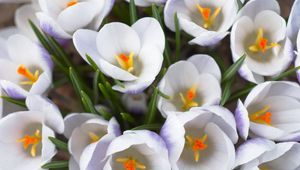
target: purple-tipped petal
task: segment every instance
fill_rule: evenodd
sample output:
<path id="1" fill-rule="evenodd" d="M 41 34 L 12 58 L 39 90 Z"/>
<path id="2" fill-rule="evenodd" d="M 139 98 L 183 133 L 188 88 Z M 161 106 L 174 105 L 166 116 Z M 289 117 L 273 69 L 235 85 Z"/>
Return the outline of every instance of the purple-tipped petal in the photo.
<path id="1" fill-rule="evenodd" d="M 248 112 L 244 105 L 243 104 L 240 100 L 238 100 L 237 109 L 236 107 L 235 114 L 235 118 L 237 126 L 238 131 L 241 137 L 245 140 L 247 139 L 249 132 L 250 125 L 250 121 L 248 116 Z"/>

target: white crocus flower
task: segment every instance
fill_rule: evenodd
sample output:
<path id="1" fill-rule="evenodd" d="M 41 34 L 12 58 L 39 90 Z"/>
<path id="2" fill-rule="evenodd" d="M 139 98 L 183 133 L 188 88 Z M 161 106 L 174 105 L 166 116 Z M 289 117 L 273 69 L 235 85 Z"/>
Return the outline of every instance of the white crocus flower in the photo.
<path id="1" fill-rule="evenodd" d="M 300 86 L 296 83 L 284 81 L 278 82 L 266 82 L 256 86 L 249 94 L 246 99 L 244 103 L 238 100 L 238 105 L 235 114 L 237 125 L 240 135 L 243 139 L 247 139 L 248 135 L 261 137 L 277 141 L 300 141 L 300 95 Z M 249 131 L 251 132 L 249 135 Z"/>
<path id="2" fill-rule="evenodd" d="M 40 7 L 42 12 L 39 12 L 36 14 L 40 22 L 40 26 L 42 30 L 56 38 L 65 39 L 71 39 L 74 32 L 79 29 L 84 28 L 89 28 L 95 30 L 97 30 L 100 26 L 104 17 L 106 17 L 112 8 L 115 0 L 39 0 Z"/>
<path id="3" fill-rule="evenodd" d="M 164 19 L 167 27 L 173 31 L 175 31 L 175 27 L 174 16 L 176 12 L 178 17 L 178 18 L 181 29 L 195 38 L 189 42 L 191 44 L 197 44 L 203 46 L 209 46 L 214 45 L 221 41 L 225 36 L 229 34 L 228 30 L 232 25 L 236 17 L 238 10 L 238 5 L 236 0 L 168 0 L 165 7 L 164 12 Z"/>
<path id="4" fill-rule="evenodd" d="M 99 166 L 99 159 L 94 159 L 93 162 L 94 166 L 89 169 L 90 170 L 126 170 L 171 170 L 170 164 L 168 160 L 168 151 L 164 142 L 159 135 L 153 132 L 145 130 L 137 130 L 135 131 L 125 131 L 124 134 L 118 137 L 111 142 L 107 150 L 106 155 L 106 162 L 103 166 Z"/>
<path id="5" fill-rule="evenodd" d="M 103 73 L 113 78 L 114 79 L 122 81 L 124 86 L 116 85 L 112 88 L 118 91 L 126 93 L 137 93 L 142 91 L 150 85 L 155 79 L 161 68 L 163 61 L 163 55 L 162 55 L 165 45 L 165 39 L 163 31 L 159 23 L 156 19 L 147 17 L 139 20 L 131 26 L 116 22 L 107 24 L 99 32 L 88 30 L 78 30 L 73 37 L 73 41 L 76 48 L 82 57 L 87 61 L 86 55 L 90 56 L 98 66 Z"/>
<path id="6" fill-rule="evenodd" d="M 295 0 L 291 10 L 290 15 L 288 20 L 287 29 L 287 35 L 290 39 L 292 42 L 295 47 L 296 45 L 297 38 L 299 35 L 298 33 L 300 29 L 300 2 L 299 0 Z"/>
<path id="7" fill-rule="evenodd" d="M 68 145 L 70 154 L 72 155 L 71 159 L 69 162 L 69 166 L 70 170 L 76 170 L 83 169 L 81 170 L 89 169 L 90 165 L 89 162 L 95 159 L 99 162 L 103 160 L 105 156 L 105 152 L 109 144 L 113 139 L 121 134 L 121 132 L 118 124 L 114 118 L 109 121 L 109 122 L 96 115 L 85 113 L 81 113 L 79 114 L 75 113 L 67 116 L 64 120 L 66 128 L 64 134 L 69 140 Z"/>
<path id="8" fill-rule="evenodd" d="M 284 71 L 289 65 L 293 59 L 293 50 L 291 41 L 286 36 L 286 22 L 279 14 L 279 6 L 276 0 L 267 1 L 263 0 L 251 0 L 241 10 L 239 14 L 239 18 L 234 25 L 231 32 L 231 49 L 234 61 L 236 61 L 245 54 L 247 56 L 244 63 L 240 69 L 239 72 L 242 77 L 247 80 L 254 83 L 260 83 L 264 82 L 264 76 L 274 76 Z"/>
<path id="9" fill-rule="evenodd" d="M 276 144 L 272 141 L 266 139 L 260 138 L 255 138 L 247 141 L 237 148 L 236 155 L 236 161 L 235 166 L 240 170 L 271 170 L 269 169 L 276 170 L 298 170 L 300 167 L 300 144 L 293 142 L 285 142 Z"/>
<path id="10" fill-rule="evenodd" d="M 219 104 L 221 97 L 221 89 L 220 85 L 221 73 L 219 68 L 217 64 L 211 56 L 205 55 L 194 55 L 186 61 L 180 61 L 170 66 L 167 72 L 160 83 L 159 90 L 170 97 L 170 99 L 166 99 L 162 97 L 159 97 L 158 104 L 158 108 L 164 117 L 170 112 L 183 112 L 188 110 L 193 107 Z"/>
<path id="11" fill-rule="evenodd" d="M 36 96 L 29 96 L 26 101 L 29 111 L 24 111 L 12 113 L 1 119 L 0 120 L 0 145 L 1 155 L 0 164 L 1 170 L 41 170 L 42 165 L 50 161 L 52 157 L 56 154 L 56 148 L 48 138 L 49 137 L 54 137 L 54 131 L 62 133 L 64 129 L 63 119 L 55 105 L 40 97 Z"/>
<path id="12" fill-rule="evenodd" d="M 142 114 L 146 113 L 146 112 L 148 108 L 147 105 L 147 95 L 144 93 L 140 93 L 138 94 L 124 94 L 122 97 L 122 101 L 124 105 L 130 113 L 137 114 L 135 115 Z"/>
<path id="13" fill-rule="evenodd" d="M 145 7 L 153 5 L 151 4 L 155 4 L 159 5 L 163 4 L 168 0 L 134 0 L 136 5 L 138 6 Z M 130 2 L 130 0 L 125 0 L 128 2 Z"/>
<path id="14" fill-rule="evenodd" d="M 206 108 L 197 108 L 176 116 L 172 114 L 168 115 L 167 119 L 161 130 L 160 134 L 166 143 L 169 151 L 169 157 L 173 170 L 203 170 L 232 170 L 234 165 L 235 155 L 235 151 L 233 143 L 237 143 L 238 137 L 235 126 L 235 121 L 232 113 L 228 110 L 219 106 L 211 106 Z"/>
<path id="15" fill-rule="evenodd" d="M 1 54 L 8 54 L 5 56 L 0 56 L 0 63 L 1 66 L 0 71 L 0 84 L 3 89 L 7 95 L 13 98 L 20 99 L 25 98 L 29 94 L 43 94 L 49 87 L 52 81 L 52 62 L 48 53 L 42 48 L 24 36 L 18 34 L 9 37 L 5 44 L 5 48 L 1 48 Z"/>

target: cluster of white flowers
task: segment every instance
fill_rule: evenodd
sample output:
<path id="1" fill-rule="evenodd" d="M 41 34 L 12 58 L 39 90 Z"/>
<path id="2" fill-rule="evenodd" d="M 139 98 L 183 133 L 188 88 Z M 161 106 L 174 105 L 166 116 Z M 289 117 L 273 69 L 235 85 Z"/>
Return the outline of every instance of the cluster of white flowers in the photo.
<path id="1" fill-rule="evenodd" d="M 64 168 L 72 170 L 258 170 L 300 170 L 300 68 L 300 55 L 297 51 L 300 47 L 300 0 L 295 0 L 287 22 L 280 14 L 280 6 L 276 0 L 250 0 L 245 2 L 241 0 L 133 0 L 45 0 L 0 0 L 0 3 L 22 3 L 15 13 L 15 26 L 1 29 L 0 30 L 0 170 L 37 170 L 57 168 Z M 168 61 L 177 47 L 181 32 L 189 41 L 183 47 L 204 48 L 211 50 L 223 43 L 223 39 L 229 36 L 233 64 L 224 71 L 213 55 L 195 53 L 190 57 L 182 56 L 181 60 Z M 51 99 L 57 72 L 61 75 L 70 77 L 65 78 L 68 83 L 72 84 L 79 97 L 77 103 L 82 103 L 83 110 L 64 112 Z M 248 84 L 245 90 L 235 95 L 228 90 L 233 84 L 237 72 Z M 107 20 L 114 8 L 122 18 L 132 19 L 131 25 Z M 86 63 L 75 63 L 64 49 L 71 45 Z M 92 80 L 90 74 L 78 71 L 80 65 L 84 65 L 96 70 Z M 298 81 L 283 81 L 278 79 L 296 72 Z M 237 106 L 225 107 L 230 96 Z M 128 6 L 126 16 L 120 12 L 124 6 Z M 168 43 L 172 40 L 176 41 L 176 47 Z M 154 17 L 146 17 L 152 10 Z M 92 95 L 96 96 L 96 100 L 91 101 Z M 72 68 L 76 74 L 72 77 Z M 133 19 L 141 16 L 146 16 L 139 19 Z M 243 95 L 247 95 L 244 101 Z"/>

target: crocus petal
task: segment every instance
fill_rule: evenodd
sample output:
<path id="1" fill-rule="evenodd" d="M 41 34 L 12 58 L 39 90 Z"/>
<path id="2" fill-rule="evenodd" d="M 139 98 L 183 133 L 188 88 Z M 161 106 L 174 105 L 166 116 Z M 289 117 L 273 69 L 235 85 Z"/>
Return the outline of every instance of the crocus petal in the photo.
<path id="1" fill-rule="evenodd" d="M 296 46 L 297 37 L 299 36 L 298 32 L 300 28 L 300 20 L 299 22 L 300 14 L 300 10 L 299 12 L 300 6 L 300 2 L 299 0 L 295 0 L 291 10 L 287 25 L 287 35 L 292 42 L 294 47 Z"/>
<path id="2" fill-rule="evenodd" d="M 29 2 L 32 0 L 0 0 L 0 3 L 20 3 Z"/>
<path id="3" fill-rule="evenodd" d="M 136 31 L 140 38 L 141 42 L 141 46 L 154 45 L 159 49 L 161 53 L 164 51 L 165 45 L 165 38 L 164 33 L 159 23 L 156 19 L 148 17 L 146 17 L 139 20 L 131 26 Z"/>
<path id="4" fill-rule="evenodd" d="M 275 12 L 279 14 L 280 14 L 280 7 L 277 1 L 275 0 L 267 0 L 269 1 L 261 0 L 251 0 L 240 10 L 238 14 L 238 18 L 243 16 L 247 16 L 251 18 L 252 19 L 254 19 L 256 15 L 257 14 L 262 11 L 266 10 L 270 10 Z"/>
<path id="5" fill-rule="evenodd" d="M 295 62 L 295 67 L 300 67 L 300 54 L 298 51 L 297 56 Z M 300 34 L 298 34 L 297 41 L 297 49 L 299 52 L 300 46 Z M 297 71 L 297 77 L 300 84 L 300 70 Z"/>
<path id="6" fill-rule="evenodd" d="M 42 129 L 42 149 L 41 153 L 42 157 L 42 164 L 45 164 L 51 161 L 52 158 L 56 155 L 57 151 L 55 146 L 49 139 L 49 137 L 55 137 L 55 135 L 54 131 L 47 126 L 43 124 Z"/>
<path id="7" fill-rule="evenodd" d="M 221 72 L 219 67 L 215 60 L 210 56 L 208 55 L 202 54 L 198 54 L 190 57 L 187 61 L 191 62 L 195 65 L 198 70 L 199 73 L 208 73 L 214 75 L 216 79 L 218 79 L 220 83 L 221 77 Z"/>
<path id="8" fill-rule="evenodd" d="M 35 95 L 39 95 L 43 94 L 47 91 L 50 86 L 52 82 L 52 78 L 51 75 L 47 75 L 49 74 L 45 72 L 41 74 L 38 79 L 32 86 L 29 92 L 29 94 Z"/>
<path id="9" fill-rule="evenodd" d="M 261 138 L 256 138 L 248 140 L 237 148 L 236 152 L 236 156 L 235 167 L 244 164 L 253 160 L 257 158 L 263 154 L 264 153 L 273 149 L 274 149 L 275 145 L 275 143 L 269 140 Z"/>
<path id="10" fill-rule="evenodd" d="M 250 129 L 255 135 L 256 136 L 261 137 L 272 140 L 276 140 L 275 141 L 286 135 L 286 132 L 278 128 L 266 125 L 255 123 L 251 122 L 250 125 Z"/>
<path id="11" fill-rule="evenodd" d="M 237 126 L 238 131 L 241 137 L 245 140 L 247 139 L 249 131 L 250 125 L 250 121 L 248 116 L 248 112 L 244 105 L 243 104 L 239 99 L 238 102 L 237 107 L 235 113 L 235 118 Z"/>
<path id="12" fill-rule="evenodd" d="M 6 80 L 0 80 L 0 85 L 8 96 L 15 99 L 25 99 L 28 94 L 28 92 L 23 89 L 19 86 L 14 83 L 11 82 Z"/>
<path id="13" fill-rule="evenodd" d="M 143 7 L 151 6 L 151 3 L 147 0 L 135 0 L 134 3 L 135 1 L 135 5 Z M 131 0 L 126 0 L 128 2 Z"/>
<path id="14" fill-rule="evenodd" d="M 0 101 L 0 119 L 5 116 L 6 116 L 11 113 L 19 111 L 24 111 L 25 109 L 25 108 L 20 106 L 7 101 L 1 98 Z M 5 92 L 2 90 L 0 90 L 0 96 L 6 96 Z"/>
<path id="15" fill-rule="evenodd" d="M 204 104 L 202 105 L 214 105 L 219 104 L 219 103 L 221 99 L 221 89 L 220 85 L 218 81 L 215 77 L 210 74 L 208 74 L 204 73 L 206 74 L 201 74 L 198 76 L 199 80 L 198 89 L 199 92 L 202 96 L 202 101 Z"/>
<path id="16" fill-rule="evenodd" d="M 189 44 L 196 44 L 202 46 L 211 46 L 215 45 L 221 41 L 223 39 L 230 33 L 228 32 L 216 32 L 210 31 L 208 32 L 203 32 L 203 33 L 199 35 L 195 38 L 193 40 L 189 41 Z"/>
<path id="17" fill-rule="evenodd" d="M 100 26 L 103 20 L 109 13 L 113 7 L 113 6 L 115 2 L 115 0 L 105 0 L 104 3 L 104 5 L 97 17 L 93 19 L 95 20 L 90 24 L 93 29 L 94 30 L 98 29 Z M 99 0 L 97 1 L 101 1 L 100 3 L 102 2 L 102 1 L 103 0 Z"/>
<path id="18" fill-rule="evenodd" d="M 80 170 L 78 163 L 77 163 L 73 157 L 72 156 L 69 160 L 69 167 L 68 165 L 69 170 Z"/>
<path id="19" fill-rule="evenodd" d="M 18 28 L 14 26 L 10 26 L 12 27 L 7 27 L 0 30 L 0 37 L 6 39 L 8 39 L 11 35 L 18 34 L 20 32 Z"/>
<path id="20" fill-rule="evenodd" d="M 184 1 L 182 0 L 168 0 L 166 3 L 164 10 L 164 20 L 166 25 L 170 30 L 175 31 L 174 17 L 175 13 L 183 13 L 187 14 L 189 13 L 188 9 L 187 9 Z"/>

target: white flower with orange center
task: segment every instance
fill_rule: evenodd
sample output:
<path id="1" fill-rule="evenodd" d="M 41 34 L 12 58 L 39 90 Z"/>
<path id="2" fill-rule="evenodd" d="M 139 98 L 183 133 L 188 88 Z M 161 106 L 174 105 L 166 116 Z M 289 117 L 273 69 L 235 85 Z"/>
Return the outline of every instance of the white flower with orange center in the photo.
<path id="1" fill-rule="evenodd" d="M 143 7 L 147 7 L 153 5 L 151 4 L 155 4 L 159 5 L 163 4 L 168 0 L 135 0 L 135 5 Z M 130 0 L 125 0 L 128 2 L 130 2 Z"/>
<path id="2" fill-rule="evenodd" d="M 67 116 L 64 120 L 66 128 L 65 129 L 64 135 L 69 139 L 68 143 L 69 151 L 72 157 L 69 163 L 69 170 L 86 169 L 90 169 L 93 165 L 89 162 L 96 158 L 99 164 L 104 161 L 104 154 L 110 142 L 115 138 L 121 134 L 121 132 L 118 124 L 114 118 L 109 121 L 104 120 L 100 117 L 92 114 L 84 113 L 76 114 L 78 113 L 74 113 Z"/>
<path id="3" fill-rule="evenodd" d="M 265 1 L 263 0 L 251 0 L 241 10 L 238 18 L 232 29 L 231 36 L 231 49 L 234 61 L 236 61 L 245 54 L 246 58 L 244 63 L 240 69 L 239 72 L 242 77 L 247 80 L 254 83 L 260 83 L 264 82 L 264 76 L 274 76 L 284 71 L 289 65 L 294 57 L 292 43 L 286 35 L 286 22 L 279 14 L 279 6 L 276 0 Z"/>
<path id="4" fill-rule="evenodd" d="M 89 55 L 94 61 L 102 72 L 108 76 L 114 79 L 122 81 L 124 86 L 117 85 L 113 86 L 115 90 L 126 93 L 137 93 L 142 91 L 150 85 L 154 81 L 160 70 L 163 62 L 163 53 L 165 45 L 165 39 L 163 31 L 158 21 L 153 18 L 147 17 L 139 20 L 131 26 L 116 22 L 107 24 L 98 32 L 89 30 L 79 30 L 74 34 L 73 41 L 77 50 L 87 62 L 86 55 Z"/>
<path id="5" fill-rule="evenodd" d="M 280 141 L 300 141 L 300 127 L 299 125 L 300 121 L 299 117 L 300 113 L 300 98 L 298 94 L 300 94 L 300 87 L 297 83 L 282 81 L 280 82 L 266 82 L 256 86 L 249 94 L 244 103 L 238 100 L 238 105 L 235 114 L 238 129 L 241 137 L 245 139 L 249 136 L 256 136 L 266 138 L 271 140 Z"/>
<path id="6" fill-rule="evenodd" d="M 221 89 L 220 85 L 221 73 L 219 68 L 217 64 L 214 59 L 207 55 L 194 55 L 186 61 L 180 61 L 170 66 L 167 72 L 160 83 L 159 90 L 170 97 L 170 100 L 159 96 L 158 104 L 158 108 L 165 117 L 169 112 L 178 112 L 178 113 L 186 111 L 194 107 L 198 107 L 208 105 L 214 105 L 219 103 L 221 96 Z"/>
<path id="7" fill-rule="evenodd" d="M 208 107 L 198 107 L 177 116 L 173 114 L 169 114 L 166 121 L 161 130 L 160 134 L 165 141 L 169 152 L 169 159 L 174 170 L 189 169 L 205 169 L 218 170 L 220 169 L 229 170 L 233 169 L 235 157 L 235 152 L 234 145 L 238 140 L 234 117 L 230 111 L 220 106 L 210 106 Z"/>
<path id="8" fill-rule="evenodd" d="M 195 38 L 188 43 L 192 44 L 197 44 L 203 46 L 211 46 L 216 44 L 222 40 L 225 36 L 229 34 L 228 30 L 232 25 L 235 19 L 238 12 L 238 5 L 236 0 L 168 0 L 165 7 L 164 12 L 164 20 L 168 28 L 175 32 L 175 28 L 174 15 L 177 13 L 178 18 L 180 26 L 184 31 Z"/>
<path id="9" fill-rule="evenodd" d="M 26 101 L 29 111 L 25 111 L 15 112 L 8 115 L 0 120 L 0 146 L 2 157 L 0 160 L 0 166 L 2 170 L 23 170 L 27 169 L 36 170 L 40 170 L 42 165 L 50 161 L 52 157 L 56 154 L 56 150 L 54 145 L 47 137 L 54 137 L 54 131 L 62 133 L 64 129 L 64 126 L 62 117 L 57 109 L 53 104 L 42 98 L 37 96 L 29 96 Z"/>
<path id="10" fill-rule="evenodd" d="M 88 170 L 172 170 L 168 158 L 168 151 L 164 142 L 159 135 L 153 132 L 146 130 L 138 130 L 136 131 L 126 131 L 120 136 L 114 139 L 110 144 L 105 154 L 106 156 L 106 163 L 102 166 L 97 166 L 100 164 L 94 164 L 100 161 L 96 158 L 92 161 L 95 166 Z"/>
<path id="11" fill-rule="evenodd" d="M 1 86 L 8 96 L 19 99 L 25 98 L 28 94 L 42 94 L 46 92 L 50 85 L 52 81 L 52 70 L 53 64 L 49 55 L 45 50 L 24 36 L 16 34 L 10 37 L 9 38 L 6 43 L 6 48 L 1 49 L 5 56 L 1 56 L 0 61 L 1 65 L 0 84 Z"/>
<path id="12" fill-rule="evenodd" d="M 47 33 L 51 35 L 56 38 L 65 39 L 71 39 L 74 32 L 79 29 L 84 28 L 89 28 L 95 30 L 97 30 L 100 26 L 104 17 L 106 17 L 110 11 L 114 3 L 114 0 L 39 0 L 39 4 L 42 11 L 37 13 L 38 20 L 39 18 L 41 28 Z"/>
<path id="13" fill-rule="evenodd" d="M 300 165 L 300 144 L 295 142 L 284 142 L 275 144 L 274 142 L 266 139 L 260 138 L 254 138 L 247 141 L 243 143 L 237 148 L 236 155 L 236 159 L 235 166 L 237 169 L 244 170 L 295 170 L 299 169 Z"/>

